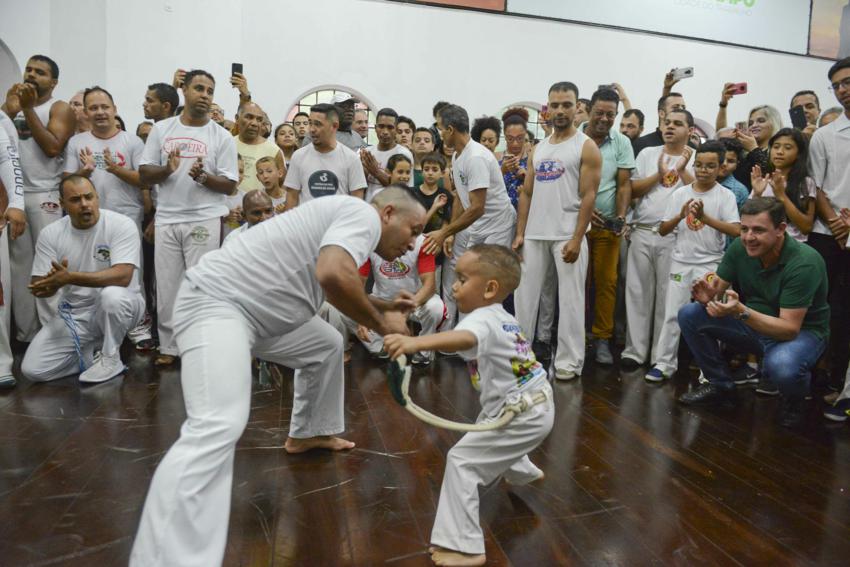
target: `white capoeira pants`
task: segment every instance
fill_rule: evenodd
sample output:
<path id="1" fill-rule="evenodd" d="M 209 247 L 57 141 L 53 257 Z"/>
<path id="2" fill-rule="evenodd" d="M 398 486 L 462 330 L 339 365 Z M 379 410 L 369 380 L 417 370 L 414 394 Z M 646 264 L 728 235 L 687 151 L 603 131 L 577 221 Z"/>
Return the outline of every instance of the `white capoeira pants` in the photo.
<path id="1" fill-rule="evenodd" d="M 435 521 L 430 538 L 431 544 L 447 549 L 472 554 L 483 554 L 485 550 L 484 539 L 479 520 L 479 487 L 490 484 L 502 476 L 511 484 L 522 485 L 539 478 L 541 471 L 528 459 L 528 454 L 542 442 L 552 429 L 555 415 L 550 385 L 546 383 L 539 388 L 548 391 L 549 399 L 545 402 L 534 406 L 516 417 L 504 428 L 491 431 L 466 433 L 448 453 Z"/>
<path id="2" fill-rule="evenodd" d="M 562 250 L 569 240 L 550 241 L 536 240 L 525 240 L 522 249 L 522 275 L 519 287 L 515 293 L 516 318 L 529 338 L 535 335 L 544 276 L 552 265 L 557 275 L 558 299 L 560 314 L 558 329 L 557 351 L 554 359 L 555 370 L 564 370 L 580 374 L 583 367 L 585 351 L 585 283 L 589 254 L 586 239 L 582 239 L 579 257 L 576 262 L 570 264 L 563 261 Z"/>
<path id="3" fill-rule="evenodd" d="M 159 225 L 155 226 L 155 275 L 156 279 L 158 331 L 160 344 L 159 349 L 160 354 L 175 356 L 179 353 L 174 338 L 174 324 L 173 311 L 176 297 L 186 271 L 198 263 L 203 255 L 220 247 L 221 239 L 221 220 L 218 217 L 195 222 Z"/>
<path id="4" fill-rule="evenodd" d="M 631 233 L 628 255 L 626 281 L 626 313 L 627 323 L 626 346 L 620 358 L 628 358 L 642 364 L 649 358 L 651 362 L 657 359 L 657 349 L 659 337 L 664 324 L 665 297 L 669 278 L 672 248 L 674 243 L 674 235 L 661 236 L 656 232 L 643 229 L 635 229 Z"/>
<path id="5" fill-rule="evenodd" d="M 652 361 L 654 365 L 665 374 L 672 376 L 678 368 L 678 360 L 677 356 L 681 331 L 678 322 L 678 313 L 681 307 L 691 301 L 691 285 L 706 274 L 715 271 L 718 266 L 717 262 L 696 265 L 692 264 L 686 264 L 671 260 L 670 270 L 664 305 L 664 320 L 659 337 L 656 355 Z"/>
<path id="6" fill-rule="evenodd" d="M 551 343 L 551 332 L 554 321 L 556 309 L 557 287 L 557 277 L 553 266 L 551 263 L 542 280 L 542 287 L 540 296 L 537 322 L 536 329 L 536 337 L 527 337 L 531 340 L 537 339 L 541 342 L 547 343 Z"/>
<path id="7" fill-rule="evenodd" d="M 423 304 L 410 313 L 408 319 L 419 324 L 421 328 L 419 336 L 434 334 L 446 319 L 446 310 L 444 302 L 438 295 L 434 294 Z M 383 337 L 370 329 L 368 333 L 368 340 L 361 342 L 370 353 L 377 354 L 383 349 Z M 348 332 L 355 334 L 357 329 L 358 323 L 335 309 L 345 325 Z"/>
<path id="8" fill-rule="evenodd" d="M 72 308 L 70 313 L 83 357 L 83 365 L 87 367 L 91 364 L 93 351 L 99 348 L 103 354 L 112 356 L 117 353 L 128 330 L 137 325 L 143 316 L 145 305 L 141 294 L 119 286 L 109 286 L 102 289 L 94 306 L 76 310 Z M 38 332 L 27 350 L 21 365 L 21 372 L 28 380 L 42 382 L 57 379 L 80 372 L 80 358 L 75 345 L 75 339 L 68 323 L 58 313 Z"/>
<path id="9" fill-rule="evenodd" d="M 11 275 L 8 245 L 8 228 L 0 233 L 0 377 L 12 375 L 13 357 L 10 344 L 10 309 L 8 303 L 12 296 Z"/>
<path id="10" fill-rule="evenodd" d="M 257 338 L 255 330 L 243 313 L 231 303 L 209 296 L 186 281 L 181 287 L 175 307 L 176 340 L 182 360 L 181 380 L 187 415 L 178 439 L 159 464 L 150 486 L 130 560 L 131 567 L 211 567 L 221 565 L 226 545 L 236 444 L 247 425 L 251 399 L 251 356 L 295 368 L 294 398 L 289 435 L 295 439 L 342 433 L 344 429 L 343 345 L 341 335 L 317 315 L 281 337 Z"/>
<path id="11" fill-rule="evenodd" d="M 454 299 L 452 288 L 456 278 L 455 267 L 458 259 L 466 249 L 469 241 L 469 235 L 468 230 L 463 230 L 455 235 L 452 251 L 452 257 L 445 256 L 443 260 L 443 267 L 441 277 L 441 281 L 442 297 L 446 307 L 447 316 L 447 320 L 444 326 L 444 330 L 452 330 L 458 321 L 458 316 L 457 305 Z"/>
<path id="12" fill-rule="evenodd" d="M 30 292 L 29 287 L 37 240 L 42 230 L 51 223 L 62 218 L 62 210 L 59 204 L 59 194 L 57 190 L 42 192 L 28 192 L 24 194 L 27 222 L 27 227 L 23 233 L 9 244 L 11 265 L 12 281 L 10 302 L 14 314 L 18 340 L 30 342 L 41 326 L 46 324 L 55 315 L 59 296 L 55 295 L 50 298 L 35 298 Z"/>

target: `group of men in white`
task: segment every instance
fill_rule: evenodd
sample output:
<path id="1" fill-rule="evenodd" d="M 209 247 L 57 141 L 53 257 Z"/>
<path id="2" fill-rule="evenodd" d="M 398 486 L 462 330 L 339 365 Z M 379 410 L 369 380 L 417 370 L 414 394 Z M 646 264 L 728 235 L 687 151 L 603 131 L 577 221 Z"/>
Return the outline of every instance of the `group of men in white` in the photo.
<path id="1" fill-rule="evenodd" d="M 116 104 L 107 90 L 94 86 L 81 95 L 90 130 L 77 134 L 72 107 L 52 97 L 60 72 L 50 57 L 34 56 L 27 63 L 23 82 L 9 89 L 0 118 L 0 171 L 8 200 L 5 216 L 11 258 L 0 256 L 7 293 L 0 343 L 0 386 L 13 386 L 7 305 L 12 305 L 19 340 L 30 342 L 20 370 L 31 381 L 47 381 L 78 373 L 81 383 L 102 383 L 125 371 L 119 350 L 125 336 L 140 345 L 153 338 L 141 280 L 145 190 L 154 197 L 155 303 L 161 364 L 170 364 L 180 355 L 188 418 L 176 443 L 161 462 L 150 489 L 132 559 L 134 565 L 212 565 L 220 563 L 225 544 L 235 445 L 248 421 L 252 356 L 296 369 L 292 419 L 286 450 L 347 449 L 354 444 L 335 436 L 343 432 L 343 356 L 349 332 L 361 340 L 369 352 L 382 358 L 410 351 L 414 365 L 431 364 L 437 344 L 450 353 L 489 357 L 485 308 L 499 321 L 515 321 L 500 305 L 512 292 L 517 322 L 502 324 L 520 358 L 516 385 L 491 395 L 504 397 L 518 388 L 544 388 L 546 370 L 538 365 L 525 337 L 534 339 L 542 297 L 557 293 L 559 319 L 553 367 L 556 380 L 575 380 L 585 363 L 585 293 L 589 259 L 587 234 L 591 227 L 619 234 L 626 222 L 631 228 L 626 277 L 627 336 L 622 358 L 637 364 L 653 363 L 645 378 L 662 382 L 678 369 L 679 309 L 691 300 L 691 285 L 717 268 L 729 238 L 741 233 L 736 196 L 717 182 L 727 149 L 716 141 L 689 148 L 695 120 L 683 107 L 660 113 L 662 145 L 646 148 L 635 158 L 629 139 L 611 128 L 620 101 L 614 90 L 598 90 L 589 103 L 592 129 L 574 124 L 579 89 L 570 81 L 552 84 L 547 101 L 552 134 L 531 149 L 517 210 L 510 204 L 501 167 L 492 151 L 471 139 L 468 112 L 450 103 L 435 118 L 442 143 L 453 149 L 450 182 L 455 200 L 449 220 L 437 229 L 425 233 L 426 209 L 405 186 L 393 184 L 386 165 L 394 155 L 411 153 L 378 131 L 380 144 L 357 153 L 337 138 L 346 95 L 311 108 L 308 141 L 285 162 L 274 146 L 265 158 L 241 147 L 266 144 L 256 133 L 262 113 L 256 103 L 243 99 L 238 137 L 209 119 L 217 84 L 209 73 L 195 69 L 182 76 L 183 110 L 162 113 L 144 142 L 116 126 Z M 543 409 L 534 433 L 509 460 L 481 467 L 480 475 L 448 481 L 454 489 L 509 470 L 520 483 L 536 479 L 541 473 L 524 457 L 552 426 Z M 434 528 L 439 561 L 483 560 L 483 536 L 467 524 L 456 538 L 445 523 Z M 238 194 L 244 177 L 263 179 L 265 162 L 281 177 L 286 206 L 256 188 Z M 601 186 L 625 192 L 632 209 L 602 220 L 596 207 Z M 219 244 L 233 195 L 239 195 L 245 223 Z M 489 245 L 520 254 L 522 275 L 512 279 L 510 258 Z M 420 342 L 402 342 L 410 320 L 419 326 Z M 463 295 L 482 276 L 480 305 Z M 376 126 L 394 127 L 398 114 L 381 111 Z M 423 338 L 455 328 L 457 334 L 429 341 Z M 484 278 L 470 257 L 493 269 Z M 477 507 L 477 494 L 462 496 Z"/>

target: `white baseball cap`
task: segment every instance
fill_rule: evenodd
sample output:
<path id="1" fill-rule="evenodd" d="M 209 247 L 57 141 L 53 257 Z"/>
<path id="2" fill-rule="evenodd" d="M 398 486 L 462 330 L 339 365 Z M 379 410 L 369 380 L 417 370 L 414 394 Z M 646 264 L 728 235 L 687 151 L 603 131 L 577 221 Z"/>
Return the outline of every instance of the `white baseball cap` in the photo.
<path id="1" fill-rule="evenodd" d="M 339 104 L 351 100 L 356 103 L 357 99 L 350 94 L 345 92 L 337 91 L 333 96 L 331 100 L 331 104 Z"/>

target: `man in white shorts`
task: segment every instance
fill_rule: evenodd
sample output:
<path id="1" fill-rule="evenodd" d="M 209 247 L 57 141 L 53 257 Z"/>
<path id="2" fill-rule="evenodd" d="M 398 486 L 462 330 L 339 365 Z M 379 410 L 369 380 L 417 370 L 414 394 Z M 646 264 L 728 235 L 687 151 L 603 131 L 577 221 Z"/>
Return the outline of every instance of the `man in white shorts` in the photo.
<path id="1" fill-rule="evenodd" d="M 99 209 L 97 193 L 89 178 L 73 175 L 60 182 L 60 204 L 68 215 L 44 229 L 38 240 L 29 290 L 37 297 L 50 297 L 59 293 L 58 311 L 37 334 L 27 350 L 21 365 L 21 373 L 31 381 L 49 381 L 77 373 L 81 383 L 100 383 L 121 374 L 125 369 L 119 350 L 125 334 L 143 318 L 144 300 L 139 290 L 139 282 L 136 271 L 140 265 L 140 239 L 137 226 L 123 214 Z"/>
<path id="2" fill-rule="evenodd" d="M 325 298 L 342 313 L 383 335 L 406 331 L 406 312 L 414 307 L 409 294 L 403 294 L 390 305 L 373 305 L 361 284 L 358 269 L 373 251 L 389 261 L 412 249 L 425 223 L 425 210 L 407 190 L 392 187 L 384 190 L 371 204 L 344 195 L 318 199 L 255 226 L 205 258 L 185 275 L 175 310 L 177 342 L 182 356 L 182 380 L 187 416 L 179 439 L 162 460 L 152 480 L 130 561 L 130 566 L 207 567 L 221 565 L 226 542 L 236 444 L 248 422 L 251 398 L 251 356 L 295 368 L 295 393 L 286 450 L 297 453 L 316 448 L 344 451 L 354 444 L 335 436 L 344 430 L 343 393 L 343 347 L 341 335 L 316 315 Z"/>
<path id="3" fill-rule="evenodd" d="M 555 378 L 569 381 L 580 376 L 583 368 L 585 349 L 585 285 L 588 261 L 588 248 L 585 235 L 590 223 L 601 175 L 602 159 L 599 148 L 593 140 L 573 125 L 579 91 L 572 82 L 559 82 L 549 87 L 548 107 L 554 133 L 534 147 L 528 159 L 528 171 L 535 175 L 526 175 L 518 205 L 517 234 L 512 247 L 521 253 L 523 274 L 515 295 L 517 320 L 530 337 L 535 335 L 543 280 L 550 267 L 554 265 L 558 283 L 559 318 L 557 348 L 554 360 Z"/>

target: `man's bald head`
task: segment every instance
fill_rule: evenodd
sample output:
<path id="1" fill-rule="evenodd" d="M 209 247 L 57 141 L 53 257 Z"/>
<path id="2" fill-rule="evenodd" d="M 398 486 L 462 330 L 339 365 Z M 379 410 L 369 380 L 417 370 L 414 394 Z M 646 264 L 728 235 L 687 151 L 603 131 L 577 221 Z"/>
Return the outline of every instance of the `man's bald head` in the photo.
<path id="1" fill-rule="evenodd" d="M 422 204 L 407 187 L 399 184 L 392 184 L 373 197 L 372 204 L 380 210 L 389 205 L 400 211 L 416 213 L 421 211 L 422 216 L 426 212 Z"/>
<path id="2" fill-rule="evenodd" d="M 242 203 L 243 215 L 250 226 L 253 226 L 274 216 L 274 209 L 272 200 L 263 190 L 251 190 L 244 195 Z"/>
<path id="3" fill-rule="evenodd" d="M 254 143 L 263 132 L 263 125 L 265 118 L 265 113 L 259 105 L 253 102 L 246 102 L 241 105 L 237 113 L 237 122 L 239 130 L 239 136 L 242 141 L 248 143 Z"/>
<path id="4" fill-rule="evenodd" d="M 394 184 L 389 186 L 373 198 L 372 205 L 377 209 L 381 223 L 381 237 L 376 251 L 383 259 L 392 260 L 413 249 L 417 238 L 424 228 L 426 211 L 422 204 L 405 186 Z"/>

